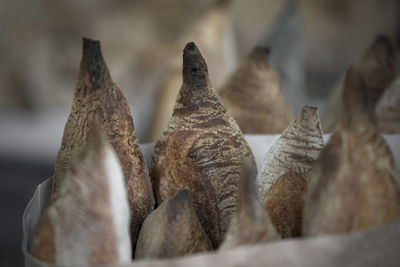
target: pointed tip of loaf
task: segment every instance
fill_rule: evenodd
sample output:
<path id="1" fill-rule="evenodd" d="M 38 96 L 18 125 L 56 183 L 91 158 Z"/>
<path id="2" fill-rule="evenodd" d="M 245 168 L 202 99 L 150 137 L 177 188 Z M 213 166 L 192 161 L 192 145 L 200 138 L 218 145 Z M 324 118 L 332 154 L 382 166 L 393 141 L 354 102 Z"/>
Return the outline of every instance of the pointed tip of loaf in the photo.
<path id="1" fill-rule="evenodd" d="M 83 53 L 81 62 L 80 73 L 80 77 L 87 77 L 92 86 L 93 90 L 100 88 L 112 82 L 112 80 L 107 66 L 102 55 L 100 41 L 94 40 L 87 38 L 83 38 Z"/>

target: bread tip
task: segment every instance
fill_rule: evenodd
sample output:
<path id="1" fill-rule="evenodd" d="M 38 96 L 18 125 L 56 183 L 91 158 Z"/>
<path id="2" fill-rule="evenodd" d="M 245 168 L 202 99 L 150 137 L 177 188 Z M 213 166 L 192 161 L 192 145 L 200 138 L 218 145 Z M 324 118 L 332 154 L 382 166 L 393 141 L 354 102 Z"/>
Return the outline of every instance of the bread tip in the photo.
<path id="1" fill-rule="evenodd" d="M 183 82 L 196 86 L 205 86 L 207 81 L 208 69 L 205 61 L 200 52 L 198 48 L 194 42 L 189 42 L 185 47 L 183 53 L 183 71 L 182 69 L 183 77 Z"/>
<path id="2" fill-rule="evenodd" d="M 80 75 L 83 76 L 88 76 L 90 81 L 93 85 L 94 89 L 103 86 L 105 82 L 111 82 L 111 77 L 109 73 L 108 68 L 103 58 L 101 50 L 100 41 L 90 39 L 83 37 L 83 53 L 82 57 Z"/>
<path id="3" fill-rule="evenodd" d="M 100 41 L 91 39 L 85 37 L 84 36 L 82 40 L 83 42 L 83 58 L 88 58 L 95 59 L 98 61 L 102 62 L 103 60 L 103 58 L 101 52 Z"/>

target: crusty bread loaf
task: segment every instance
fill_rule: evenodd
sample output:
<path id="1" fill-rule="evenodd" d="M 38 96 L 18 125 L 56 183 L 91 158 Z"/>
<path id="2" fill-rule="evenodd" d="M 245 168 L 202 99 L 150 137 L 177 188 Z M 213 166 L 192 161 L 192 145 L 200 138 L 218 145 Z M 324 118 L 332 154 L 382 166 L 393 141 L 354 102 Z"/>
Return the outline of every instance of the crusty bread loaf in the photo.
<path id="1" fill-rule="evenodd" d="M 292 111 L 281 87 L 278 74 L 269 64 L 269 48 L 256 47 L 251 52 L 231 75 L 219 91 L 224 104 L 234 117 L 243 133 L 281 133 L 287 126 L 293 117 Z"/>
<path id="2" fill-rule="evenodd" d="M 392 155 L 387 145 L 381 136 L 375 118 L 375 105 L 379 98 L 394 76 L 392 60 L 382 56 L 381 52 L 392 48 L 384 41 L 378 40 L 378 50 L 369 51 L 368 64 L 363 59 L 350 67 L 345 78 L 342 98 L 343 106 L 341 124 L 331 137 L 329 142 L 323 150 L 313 170 L 306 201 L 303 228 L 304 235 L 314 235 L 324 233 L 340 233 L 368 229 L 394 220 L 400 216 L 400 198 L 399 175 L 396 169 Z"/>
<path id="3" fill-rule="evenodd" d="M 256 187 L 256 179 L 257 173 L 250 162 L 246 159 L 243 164 L 242 175 L 240 179 L 239 194 L 239 205 L 238 210 L 233 217 L 224 241 L 220 247 L 221 250 L 225 250 L 240 245 L 251 244 L 281 239 L 279 235 L 275 229 L 269 217 L 266 213 L 263 206 L 260 201 Z"/>
<path id="4" fill-rule="evenodd" d="M 323 137 L 317 109 L 305 106 L 301 110 L 275 143 L 271 146 L 264 159 L 263 165 L 257 177 L 257 185 L 261 200 L 267 212 L 270 216 L 278 232 L 284 237 L 296 236 L 300 235 L 303 201 L 302 199 L 306 189 L 304 184 L 308 181 L 314 163 L 323 147 Z"/>
<path id="5" fill-rule="evenodd" d="M 62 266 L 92 266 L 96 264 L 117 263 L 130 263 L 132 254 L 131 243 L 129 231 L 130 225 L 130 214 L 124 178 L 117 156 L 100 131 L 99 126 L 93 126 L 88 133 L 88 143 L 67 172 L 63 184 L 59 189 L 57 197 L 44 212 L 38 226 L 36 234 L 32 253 L 37 259 Z"/>
<path id="6" fill-rule="evenodd" d="M 58 153 L 55 169 L 52 200 L 56 199 L 63 185 L 66 173 L 72 161 L 80 152 L 87 140 L 87 133 L 90 121 L 97 120 L 103 129 L 108 140 L 114 148 L 121 163 L 126 183 L 132 218 L 131 233 L 134 248 L 142 222 L 154 207 L 154 199 L 149 176 L 144 158 L 139 146 L 128 104 L 121 90 L 113 81 L 101 53 L 99 42 L 83 38 L 83 54 L 71 112 L 65 127 L 61 148 Z"/>
<path id="7" fill-rule="evenodd" d="M 350 107 L 354 109 L 361 109 L 356 105 L 360 104 L 359 97 L 365 97 L 365 107 L 367 107 L 366 111 L 374 116 L 376 106 L 376 102 L 380 99 L 382 92 L 377 92 L 380 90 L 387 90 L 394 79 L 396 72 L 396 55 L 395 50 L 389 38 L 384 35 L 378 35 L 373 42 L 367 49 L 362 56 L 356 63 L 358 69 L 362 71 L 365 75 L 364 76 L 365 88 L 369 90 L 362 95 L 356 96 L 350 94 L 357 93 L 357 92 L 343 92 L 344 84 L 342 80 L 337 88 L 336 86 L 329 99 L 329 103 L 325 109 L 322 118 L 323 130 L 326 132 L 331 132 L 340 124 L 340 120 L 344 118 L 352 115 L 353 111 Z M 342 105 L 348 105 L 348 107 L 343 109 Z M 378 118 L 378 124 L 381 118 L 381 114 Z M 388 102 L 395 102 L 395 100 L 393 99 Z M 345 93 L 349 96 L 342 96 Z M 389 104 L 382 103 L 384 106 Z M 385 103 L 387 101 L 382 98 Z M 338 110 L 342 110 L 342 112 L 338 112 Z M 382 130 L 386 129 L 384 126 Z"/>
<path id="8" fill-rule="evenodd" d="M 172 194 L 185 187 L 193 189 L 189 184 L 193 184 L 192 176 L 198 176 L 203 188 L 209 188 L 210 183 L 212 191 L 205 194 L 212 196 L 214 193 L 217 203 L 220 226 L 222 233 L 226 232 L 232 215 L 237 209 L 238 188 L 240 176 L 241 164 L 244 158 L 250 158 L 255 169 L 253 156 L 239 128 L 233 118 L 222 104 L 218 95 L 211 85 L 208 74 L 207 66 L 198 49 L 194 43 L 187 43 L 183 53 L 183 84 L 178 95 L 172 117 L 166 130 L 155 146 L 152 163 L 151 177 L 157 202 L 160 203 Z M 210 205 L 206 200 L 194 197 L 195 206 Z M 218 244 L 218 238 L 207 232 L 215 248 Z M 215 223 L 215 219 L 210 217 L 211 221 L 202 222 L 205 229 L 209 228 L 205 224 Z M 184 174 L 192 172 L 192 166 L 196 166 L 196 175 L 188 176 Z M 210 203 L 213 202 L 214 197 L 210 197 Z M 212 226 L 211 229 L 217 229 L 217 226 Z M 199 194 L 191 191 L 191 195 Z M 205 215 L 199 215 L 201 219 Z M 213 203 L 210 208 L 214 207 Z"/>
<path id="9" fill-rule="evenodd" d="M 174 46 L 176 50 L 171 51 L 172 55 L 159 82 L 156 101 L 155 108 L 149 132 L 149 141 L 157 141 L 166 127 L 172 114 L 177 94 L 182 83 L 181 68 L 181 48 L 189 41 L 195 41 L 202 49 L 203 54 L 207 61 L 212 79 L 215 88 L 219 88 L 234 68 L 236 63 L 236 55 L 234 33 L 233 25 L 229 16 L 230 0 L 219 0 L 196 22 L 189 28 L 187 33 L 183 34 L 177 41 Z"/>
<path id="10" fill-rule="evenodd" d="M 135 259 L 146 258 L 161 258 L 182 256 L 198 252 L 208 251 L 212 249 L 212 246 L 199 221 L 187 189 L 181 189 L 173 196 L 162 202 L 160 206 L 151 213 L 146 219 L 140 232 L 135 255 Z"/>

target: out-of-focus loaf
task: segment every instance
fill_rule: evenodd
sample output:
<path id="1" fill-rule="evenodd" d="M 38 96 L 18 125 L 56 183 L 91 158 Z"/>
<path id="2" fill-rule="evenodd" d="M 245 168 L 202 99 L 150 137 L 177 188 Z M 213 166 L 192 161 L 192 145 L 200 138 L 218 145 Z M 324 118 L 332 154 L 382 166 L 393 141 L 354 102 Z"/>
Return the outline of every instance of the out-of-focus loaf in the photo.
<path id="1" fill-rule="evenodd" d="M 400 215 L 400 198 L 399 175 L 389 148 L 380 134 L 377 122 L 375 118 L 375 106 L 380 97 L 395 77 L 395 65 L 393 48 L 386 38 L 380 37 L 370 48 L 359 61 L 352 65 L 347 72 L 342 93 L 342 108 L 340 125 L 332 135 L 328 143 L 323 150 L 312 172 L 306 200 L 303 228 L 304 235 L 315 235 L 325 233 L 341 233 L 369 229 L 397 219 Z"/>
<path id="2" fill-rule="evenodd" d="M 42 261 L 56 264 L 62 266 L 92 266 L 96 264 L 117 263 L 130 263 L 132 252 L 129 230 L 130 224 L 129 207 L 123 174 L 117 156 L 102 134 L 98 126 L 94 125 L 88 133 L 88 143 L 77 158 L 73 162 L 71 168 L 67 171 L 63 185 L 59 189 L 57 197 L 44 212 L 38 226 L 31 255 Z"/>
<path id="3" fill-rule="evenodd" d="M 234 117 L 243 133 L 248 133 L 252 134 L 261 133 L 281 133 L 287 126 L 293 117 L 291 109 L 287 99 L 280 85 L 279 76 L 277 72 L 269 65 L 269 48 L 256 47 L 243 61 L 231 75 L 219 91 L 223 102 Z"/>
<path id="4" fill-rule="evenodd" d="M 181 189 L 173 196 L 162 202 L 160 206 L 151 213 L 146 219 L 139 235 L 135 256 L 136 259 L 145 258 L 159 258 L 183 256 L 198 252 L 202 252 L 212 250 L 212 246 L 199 221 L 187 189 Z"/>

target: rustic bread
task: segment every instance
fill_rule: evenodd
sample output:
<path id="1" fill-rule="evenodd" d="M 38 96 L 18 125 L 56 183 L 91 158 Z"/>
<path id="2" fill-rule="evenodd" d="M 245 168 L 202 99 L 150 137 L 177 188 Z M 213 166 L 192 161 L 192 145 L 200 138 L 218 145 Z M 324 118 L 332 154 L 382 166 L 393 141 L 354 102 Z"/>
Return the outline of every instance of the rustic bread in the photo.
<path id="1" fill-rule="evenodd" d="M 128 104 L 121 90 L 113 81 L 101 53 L 99 41 L 83 38 L 83 54 L 71 112 L 65 127 L 62 144 L 57 156 L 53 186 L 53 192 L 52 199 L 55 200 L 64 183 L 66 173 L 73 159 L 79 154 L 87 139 L 87 133 L 90 121 L 97 120 L 103 129 L 108 140 L 115 150 L 120 161 L 125 178 L 132 218 L 131 228 L 133 247 L 134 247 L 142 222 L 154 207 L 154 198 L 146 164 L 135 133 L 133 122 Z"/>
<path id="2" fill-rule="evenodd" d="M 345 77 L 342 99 L 342 112 L 341 124 L 332 135 L 329 142 L 323 150 L 313 170 L 306 200 L 303 227 L 304 235 L 313 235 L 325 233 L 340 233 L 368 229 L 394 220 L 400 216 L 400 198 L 399 175 L 396 169 L 393 158 L 389 149 L 379 132 L 378 125 L 375 119 L 375 105 L 381 95 L 394 77 L 393 62 L 381 53 L 393 49 L 384 41 L 379 40 L 376 44 L 379 48 L 369 51 L 363 59 L 350 67 Z"/>
<path id="3" fill-rule="evenodd" d="M 174 45 L 175 49 L 171 52 L 171 56 L 158 84 L 155 108 L 151 122 L 149 133 L 149 141 L 157 141 L 166 127 L 171 116 L 177 95 L 182 84 L 181 67 L 181 49 L 187 42 L 192 40 L 198 44 L 202 49 L 203 54 L 207 61 L 212 80 L 215 88 L 219 88 L 231 72 L 233 71 L 236 64 L 236 51 L 233 26 L 229 15 L 230 7 L 230 0 L 219 0 L 196 22 L 190 27 L 187 32 L 180 37 Z"/>
<path id="4" fill-rule="evenodd" d="M 366 101 L 375 103 L 372 105 L 368 103 L 368 113 L 374 113 L 376 108 L 375 104 L 381 96 L 381 92 L 377 93 L 376 94 L 377 88 L 382 88 L 378 90 L 386 90 L 390 85 L 394 79 L 396 71 L 396 55 L 395 50 L 391 41 L 387 36 L 379 34 L 357 62 L 357 68 L 366 74 L 364 75 L 366 86 L 370 91 L 365 93 L 362 97 L 366 97 Z M 352 113 L 351 109 L 343 109 L 342 106 L 347 104 L 356 108 L 359 103 L 358 97 L 343 97 L 344 79 L 343 77 L 340 85 L 336 86 L 329 99 L 328 104 L 324 111 L 322 118 L 323 130 L 326 132 L 332 132 L 340 124 L 340 120 L 345 116 L 352 116 L 346 112 Z M 351 92 L 346 92 L 346 94 L 351 94 Z M 383 118 L 379 116 L 378 119 L 379 124 L 379 119 Z M 385 103 L 387 101 L 382 98 Z M 338 110 L 342 110 L 342 112 L 338 112 Z M 384 126 L 382 130 L 386 129 Z M 383 103 L 381 104 L 388 105 Z"/>
<path id="5" fill-rule="evenodd" d="M 280 85 L 279 76 L 277 72 L 269 65 L 269 48 L 256 47 L 251 52 L 231 75 L 219 91 L 224 104 L 234 117 L 243 133 L 248 133 L 252 134 L 259 133 L 281 133 L 287 126 L 292 119 L 293 115 L 289 104 Z"/>
<path id="6" fill-rule="evenodd" d="M 98 126 L 93 126 L 87 134 L 88 138 L 88 143 L 71 165 L 71 169 L 66 174 L 65 179 L 58 192 L 58 196 L 44 212 L 38 226 L 33 246 L 32 255 L 40 260 L 62 266 L 92 266 L 96 264 L 117 263 L 130 263 L 132 254 L 131 243 L 129 231 L 130 223 L 129 207 L 124 178 L 118 159 L 114 151 L 102 135 Z"/>
<path id="7" fill-rule="evenodd" d="M 284 237 L 296 236 L 300 235 L 302 214 L 303 198 L 308 180 L 314 163 L 323 147 L 323 137 L 317 109 L 313 107 L 306 107 L 301 110 L 275 143 L 271 146 L 264 159 L 263 165 L 257 177 L 257 185 L 261 200 L 266 210 L 279 233 Z"/>
<path id="8" fill-rule="evenodd" d="M 183 256 L 198 252 L 208 251 L 212 249 L 212 246 L 199 221 L 187 189 L 181 189 L 173 196 L 166 200 L 145 219 L 144 223 L 139 235 L 135 256 L 136 259 L 145 258 L 159 258 Z"/>
<path id="9" fill-rule="evenodd" d="M 193 183 L 192 178 L 198 176 L 205 189 L 210 188 L 210 192 L 206 195 L 215 195 L 222 234 L 227 231 L 232 215 L 237 209 L 238 189 L 242 160 L 249 157 L 255 169 L 255 163 L 251 151 L 234 119 L 222 104 L 218 95 L 211 85 L 208 74 L 207 66 L 198 49 L 194 43 L 187 43 L 183 53 L 183 84 L 179 92 L 171 119 L 167 129 L 155 146 L 152 162 L 151 177 L 157 202 L 160 203 L 172 194 L 183 188 L 194 189 L 189 184 Z M 215 248 L 218 244 L 218 238 L 212 235 L 205 225 L 216 222 L 215 218 L 210 218 L 210 220 L 202 223 Z M 195 207 L 209 205 L 209 203 L 194 197 Z M 190 176 L 184 175 L 192 171 L 192 166 L 196 166 L 196 174 Z M 214 197 L 210 197 L 210 204 L 214 201 Z M 190 191 L 191 196 L 198 193 Z M 198 216 L 202 219 L 207 217 L 203 215 Z M 213 209 L 215 204 L 208 206 Z M 216 230 L 219 226 L 212 226 Z M 199 209 L 195 210 L 199 215 Z"/>

